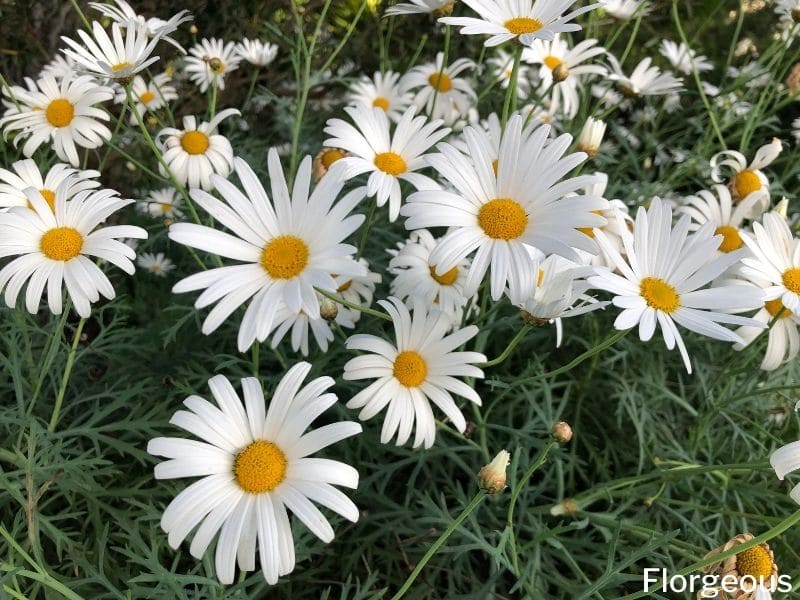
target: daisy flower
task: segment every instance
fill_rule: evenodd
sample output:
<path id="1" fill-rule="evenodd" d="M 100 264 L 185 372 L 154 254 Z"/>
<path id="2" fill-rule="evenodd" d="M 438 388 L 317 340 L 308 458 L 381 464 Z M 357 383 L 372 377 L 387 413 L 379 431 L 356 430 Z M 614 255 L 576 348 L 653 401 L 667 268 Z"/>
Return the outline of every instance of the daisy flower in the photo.
<path id="1" fill-rule="evenodd" d="M 99 147 L 106 141 L 111 139 L 111 131 L 101 121 L 109 121 L 108 112 L 94 105 L 114 98 L 112 88 L 98 85 L 91 76 L 64 77 L 59 83 L 50 75 L 45 75 L 36 82 L 37 89 L 29 91 L 19 89 L 14 91 L 21 108 L 20 112 L 7 113 L 0 121 L 6 137 L 12 132 L 19 131 L 14 140 L 14 146 L 27 137 L 23 150 L 24 155 L 29 158 L 43 143 L 51 142 L 58 157 L 76 167 L 80 164 L 76 146 L 90 149 Z"/>
<path id="2" fill-rule="evenodd" d="M 287 186 L 277 152 L 272 148 L 268 154 L 268 168 L 271 184 L 272 202 L 250 166 L 240 158 L 234 159 L 234 167 L 245 193 L 220 176 L 212 175 L 212 182 L 226 203 L 221 202 L 202 190 L 191 190 L 192 199 L 218 222 L 234 232 L 230 234 L 205 226 L 187 223 L 172 224 L 168 236 L 176 242 L 239 261 L 239 264 L 211 269 L 187 277 L 174 286 L 173 292 L 182 293 L 204 289 L 195 304 L 198 309 L 217 303 L 204 321 L 202 332 L 210 335 L 241 305 L 251 299 L 239 328 L 238 349 L 244 352 L 256 339 L 263 342 L 273 328 L 276 312 L 283 302 L 293 314 L 303 311 L 313 319 L 320 318 L 320 306 L 314 287 L 334 293 L 338 286 L 333 276 L 362 276 L 366 270 L 353 259 L 354 247 L 342 242 L 363 223 L 363 215 L 348 215 L 363 196 L 363 190 L 357 189 L 335 202 L 344 184 L 343 177 L 331 175 L 323 178 L 309 195 L 312 157 L 306 157 L 300 165 L 291 194 Z"/>
<path id="3" fill-rule="evenodd" d="M 376 72 L 372 79 L 365 77 L 349 86 L 348 103 L 358 106 L 362 105 L 368 108 L 376 107 L 382 109 L 392 122 L 398 122 L 412 102 L 412 96 L 407 92 L 401 92 L 399 84 L 400 74 L 388 70 L 386 73 Z"/>
<path id="4" fill-rule="evenodd" d="M 122 27 L 127 28 L 129 24 L 146 26 L 147 35 L 151 37 L 158 37 L 171 44 L 185 54 L 183 47 L 168 35 L 176 31 L 180 25 L 194 19 L 187 10 L 181 10 L 166 21 L 155 16 L 148 19 L 141 15 L 137 14 L 126 0 L 115 0 L 116 6 L 97 2 L 89 2 L 89 6 L 111 19 Z"/>
<path id="5" fill-rule="evenodd" d="M 755 280 L 762 279 L 767 281 L 770 285 L 764 289 L 764 301 L 780 300 L 785 308 L 795 315 L 800 316 L 800 239 L 793 237 L 786 220 L 774 211 L 763 214 L 763 225 L 757 222 L 753 223 L 753 235 L 741 231 L 741 238 L 753 254 L 742 259 L 743 266 L 740 273 Z"/>
<path id="6" fill-rule="evenodd" d="M 215 131 L 223 120 L 232 115 L 240 115 L 239 110 L 230 108 L 219 112 L 208 122 L 203 122 L 198 126 L 196 116 L 184 116 L 182 130 L 170 127 L 163 129 L 156 135 L 155 140 L 170 170 L 179 184 L 193 188 L 199 187 L 205 190 L 212 189 L 212 174 L 228 177 L 233 164 L 233 151 L 229 140 Z M 159 168 L 162 175 L 169 175 L 160 163 Z"/>
<path id="7" fill-rule="evenodd" d="M 225 86 L 225 76 L 238 68 L 241 57 L 237 52 L 235 42 L 224 43 L 221 39 L 211 38 L 213 39 L 204 39 L 189 50 L 189 55 L 185 61 L 185 69 L 193 83 L 198 86 L 201 92 L 206 92 L 214 82 L 219 90 L 223 90 Z"/>
<path id="8" fill-rule="evenodd" d="M 380 274 L 370 271 L 368 261 L 362 257 L 358 259 L 358 263 L 364 268 L 366 274 L 354 276 L 345 276 L 337 275 L 335 279 L 337 284 L 336 293 L 347 302 L 369 307 L 372 303 L 376 286 L 383 280 Z M 344 321 L 355 323 L 361 319 L 361 311 L 348 309 L 343 305 L 339 305 L 336 320 L 339 324 L 345 326 Z"/>
<path id="9" fill-rule="evenodd" d="M 630 18 L 639 11 L 640 7 L 648 1 L 646 0 L 598 0 L 602 9 L 613 17 L 622 20 L 626 20 Z M 649 12 L 649 7 L 645 7 L 641 12 L 643 15 Z"/>
<path id="10" fill-rule="evenodd" d="M 711 564 L 704 568 L 703 572 L 713 575 L 716 583 L 723 582 L 721 586 L 710 591 L 716 592 L 714 598 L 730 598 L 736 600 L 773 600 L 772 591 L 778 590 L 778 567 L 774 559 L 774 553 L 768 544 L 764 542 L 730 556 L 725 559 Z M 710 558 L 753 540 L 754 536 L 750 532 L 737 535 L 722 546 L 711 551 L 703 559 Z"/>
<path id="11" fill-rule="evenodd" d="M 374 335 L 360 334 L 349 337 L 345 347 L 373 353 L 352 359 L 345 364 L 343 378 L 347 380 L 377 379 L 347 402 L 347 408 L 360 409 L 359 418 L 363 421 L 372 418 L 388 406 L 381 434 L 381 443 L 389 443 L 396 433 L 396 444 L 402 447 L 408 440 L 416 424 L 413 447 L 432 447 L 436 434 L 436 425 L 431 407 L 431 401 L 445 414 L 459 432 L 465 431 L 466 423 L 463 415 L 456 405 L 451 393 L 458 395 L 480 405 L 481 400 L 477 392 L 456 377 L 483 377 L 483 371 L 473 364 L 487 361 L 481 353 L 454 351 L 478 334 L 477 326 L 469 326 L 444 335 L 453 326 L 448 316 L 435 308 L 430 313 L 422 302 L 415 302 L 413 316 L 398 298 L 378 302 L 393 318 L 396 341 L 394 345 Z"/>
<path id="12" fill-rule="evenodd" d="M 77 75 L 75 63 L 70 59 L 60 54 L 56 54 L 52 60 L 43 67 L 40 75 L 49 75 L 59 80 L 65 77 L 73 77 Z"/>
<path id="13" fill-rule="evenodd" d="M 315 156 L 313 162 L 313 173 L 315 181 L 318 182 L 330 169 L 333 164 L 339 160 L 349 155 L 347 152 L 339 148 L 327 147 L 323 147 Z"/>
<path id="14" fill-rule="evenodd" d="M 350 178 L 369 172 L 366 191 L 368 197 L 376 196 L 377 206 L 383 206 L 388 200 L 390 221 L 396 220 L 400 210 L 401 197 L 400 180 L 405 180 L 417 189 L 433 190 L 439 187 L 435 181 L 417 171 L 427 166 L 425 152 L 449 133 L 449 129 L 440 127 L 442 122 L 438 120 L 428 123 L 424 116 L 415 116 L 415 108 L 411 107 L 405 112 L 391 135 L 388 116 L 382 109 L 362 106 L 344 108 L 356 126 L 339 119 L 329 120 L 324 132 L 333 137 L 324 140 L 325 145 L 344 149 L 351 154 L 335 163 L 344 165 L 346 177 Z"/>
<path id="15" fill-rule="evenodd" d="M 713 70 L 713 64 L 709 62 L 706 56 L 696 54 L 696 52 L 683 43 L 678 44 L 669 40 L 662 40 L 659 51 L 670 63 L 673 68 L 687 75 L 693 73 L 693 67 L 699 72 Z"/>
<path id="16" fill-rule="evenodd" d="M 120 242 L 119 238 L 147 238 L 147 232 L 139 227 L 122 225 L 98 228 L 110 215 L 134 201 L 119 198 L 113 190 L 83 190 L 67 201 L 67 195 L 73 183 L 66 179 L 55 190 L 55 212 L 40 192 L 33 188 L 26 188 L 26 194 L 32 208 L 16 207 L 0 215 L 0 257 L 17 256 L 0 270 L 0 290 L 5 289 L 5 301 L 10 308 L 14 308 L 21 289 L 27 283 L 25 302 L 28 312 L 36 314 L 46 285 L 49 308 L 53 314 L 62 314 L 62 283 L 65 286 L 76 312 L 85 319 L 91 315 L 91 303 L 97 302 L 101 295 L 110 300 L 116 296 L 109 279 L 89 257 L 96 257 L 114 265 L 129 274 L 133 274 L 135 253 L 132 249 Z"/>
<path id="17" fill-rule="evenodd" d="M 508 52 L 501 50 L 497 50 L 495 54 L 487 60 L 487 64 L 491 67 L 494 78 L 499 81 L 502 88 L 507 89 L 511 82 L 513 71 L 514 56 Z M 531 84 L 530 79 L 529 66 L 524 63 L 519 63 L 516 85 L 518 98 L 523 99 L 527 98 L 530 93 Z"/>
<path id="18" fill-rule="evenodd" d="M 177 99 L 178 95 L 174 86 L 170 85 L 171 79 L 165 72 L 153 77 L 149 83 L 142 77 L 138 75 L 134 77 L 131 90 L 134 103 L 130 108 L 142 116 L 147 112 L 155 111 L 165 106 L 169 102 Z M 127 95 L 125 89 L 120 89 L 115 98 L 116 103 L 125 102 Z M 128 121 L 133 125 L 137 125 L 137 118 L 132 111 Z"/>
<path id="19" fill-rule="evenodd" d="M 718 183 L 724 181 L 723 170 L 733 170 L 728 182 L 733 199 L 738 202 L 753 192 L 761 190 L 765 191 L 769 198 L 769 183 L 768 179 L 761 169 L 771 164 L 778 156 L 782 150 L 782 145 L 780 139 L 774 138 L 771 142 L 759 148 L 749 165 L 743 153 L 733 150 L 721 151 L 713 156 L 710 161 L 712 180 Z M 757 217 L 759 213 L 754 213 L 751 218 Z M 766 207 L 759 205 L 763 212 Z"/>
<path id="20" fill-rule="evenodd" d="M 149 253 L 143 253 L 137 258 L 137 263 L 140 267 L 158 277 L 166 277 L 167 274 L 175 268 L 174 263 L 162 253 L 155 254 Z"/>
<path id="21" fill-rule="evenodd" d="M 578 150 L 586 153 L 590 158 L 594 158 L 597 154 L 604 137 L 607 126 L 606 122 L 592 117 L 587 117 L 578 139 L 577 146 Z"/>
<path id="22" fill-rule="evenodd" d="M 162 218 L 166 219 L 181 218 L 184 214 L 181 208 L 182 203 L 182 199 L 175 189 L 170 187 L 151 191 L 139 206 L 143 211 L 156 218 Z"/>
<path id="23" fill-rule="evenodd" d="M 315 378 L 300 389 L 311 368 L 309 363 L 301 362 L 289 369 L 277 385 L 267 409 L 263 390 L 258 378 L 242 378 L 243 402 L 227 378 L 219 374 L 207 381 L 216 405 L 196 395 L 189 396 L 184 402 L 187 410 L 176 411 L 170 422 L 200 439 L 158 437 L 148 442 L 147 453 L 169 459 L 155 466 L 155 479 L 203 477 L 177 495 L 164 511 L 161 522 L 171 547 L 177 549 L 190 532 L 197 527 L 189 549 L 192 556 L 201 559 L 219 531 L 215 554 L 216 575 L 222 584 L 233 584 L 236 562 L 242 571 L 255 571 L 257 546 L 262 573 L 270 585 L 295 568 L 294 542 L 287 509 L 317 537 L 327 544 L 332 541 L 335 532 L 313 501 L 353 522 L 359 518 L 358 508 L 334 485 L 355 489 L 358 484 L 358 472 L 351 466 L 331 459 L 311 457 L 314 453 L 361 432 L 361 425 L 353 422 L 335 422 L 305 433 L 313 421 L 338 401 L 336 395 L 324 392 L 335 384 L 331 377 Z"/>
<path id="24" fill-rule="evenodd" d="M 411 0 L 407 3 L 398 3 L 393 5 L 386 9 L 385 16 L 391 16 L 413 14 L 432 14 L 435 16 L 442 16 L 451 13 L 456 0 Z"/>
<path id="25" fill-rule="evenodd" d="M 605 219 L 605 223 L 593 228 L 581 228 L 577 230 L 591 238 L 595 238 L 595 230 L 601 230 L 605 235 L 607 241 L 619 252 L 623 251 L 622 232 L 632 230 L 633 220 L 630 216 L 628 206 L 619 199 L 606 200 L 605 195 L 608 182 L 607 174 L 600 172 L 594 172 L 596 181 L 584 187 L 584 193 L 588 196 L 601 198 L 604 203 L 602 208 L 593 212 Z M 596 255 L 583 251 L 579 251 L 581 264 L 604 265 L 614 268 L 613 262 L 602 250 Z"/>
<path id="26" fill-rule="evenodd" d="M 490 35 L 483 45 L 489 47 L 498 45 L 516 38 L 524 45 L 530 45 L 534 39 L 552 39 L 556 33 L 580 31 L 581 27 L 575 23 L 570 22 L 578 16 L 596 8 L 598 3 L 579 8 L 567 14 L 562 14 L 575 4 L 576 0 L 463 0 L 463 3 L 479 14 L 480 18 L 466 17 L 442 17 L 439 21 L 449 25 L 462 26 L 460 33 L 468 35 Z"/>
<path id="27" fill-rule="evenodd" d="M 653 95 L 663 95 L 683 89 L 682 80 L 674 77 L 671 73 L 663 72 L 657 67 L 651 65 L 652 59 L 648 57 L 644 58 L 635 68 L 630 76 L 625 75 L 617 59 L 609 53 L 608 57 L 612 71 L 608 76 L 608 80 L 617 82 L 617 87 L 625 96 L 634 97 Z"/>
<path id="28" fill-rule="evenodd" d="M 781 21 L 792 25 L 800 21 L 800 0 L 776 0 L 774 10 L 775 13 L 779 16 Z"/>
<path id="29" fill-rule="evenodd" d="M 26 188 L 33 188 L 40 193 L 53 211 L 55 206 L 55 190 L 66 180 L 67 186 L 64 192 L 67 201 L 81 191 L 97 188 L 101 185 L 97 179 L 100 175 L 100 171 L 75 169 L 64 163 L 58 163 L 53 166 L 43 175 L 33 159 L 25 159 L 12 163 L 13 171 L 0 168 L 0 209 L 15 206 L 23 206 L 32 207 L 25 192 Z"/>
<path id="30" fill-rule="evenodd" d="M 604 206 L 602 199 L 580 196 L 564 199 L 565 195 L 593 181 L 594 176 L 581 176 L 560 181 L 563 176 L 585 160 L 586 154 L 575 153 L 562 157 L 573 140 L 568 133 L 549 141 L 550 126 L 542 125 L 528 133 L 523 131 L 522 116 L 516 115 L 509 120 L 502 140 L 497 164 L 491 159 L 484 138 L 472 126 L 464 129 L 468 151 L 466 155 L 447 143 L 438 144 L 441 153 L 430 156 L 428 161 L 438 173 L 452 185 L 452 191 L 422 191 L 412 194 L 401 212 L 407 217 L 406 228 L 412 230 L 433 227 L 451 227 L 431 252 L 429 261 L 436 266 L 436 275 L 443 276 L 475 250 L 476 254 L 470 266 L 465 285 L 465 295 L 473 295 L 491 264 L 490 290 L 494 301 L 501 296 L 507 284 L 515 291 L 533 289 L 533 275 L 527 248 L 534 247 L 543 252 L 559 254 L 577 260 L 576 247 L 596 254 L 596 246 L 591 238 L 579 232 L 577 228 L 601 225 L 605 220 L 591 212 Z"/>
<path id="31" fill-rule="evenodd" d="M 468 81 L 459 75 L 466 70 L 475 68 L 475 62 L 465 58 L 459 58 L 445 68 L 443 53 L 438 52 L 435 62 L 423 64 L 413 68 L 401 79 L 400 86 L 402 92 L 414 92 L 414 104 L 432 119 L 441 119 L 448 125 L 467 114 L 468 110 L 477 102 L 477 95 Z"/>
<path id="32" fill-rule="evenodd" d="M 726 311 L 754 309 L 763 306 L 763 292 L 754 285 L 733 285 L 703 288 L 740 259 L 737 253 L 720 254 L 714 251 L 720 246 L 721 236 L 715 236 L 713 223 L 706 223 L 689 237 L 690 217 L 684 214 L 673 228 L 671 207 L 654 197 L 647 212 L 640 206 L 635 220 L 634 233 L 622 230 L 622 239 L 627 260 L 609 243 L 601 231 L 595 230 L 595 238 L 618 270 L 618 274 L 605 267 L 596 267 L 596 275 L 589 278 L 589 283 L 596 288 L 614 293 L 613 304 L 622 309 L 614 324 L 616 329 L 623 330 L 639 325 L 639 336 L 642 341 L 651 340 L 658 322 L 668 350 L 678 346 L 687 371 L 691 373 L 691 361 L 676 323 L 690 330 L 712 338 L 736 343 L 742 341 L 741 337 L 719 323 L 761 327 L 760 323 L 752 319 L 731 315 Z"/>
<path id="33" fill-rule="evenodd" d="M 787 474 L 800 469 L 800 439 L 787 445 L 775 451 L 770 457 L 770 462 L 778 477 L 782 482 Z M 800 504 L 800 482 L 790 492 L 791 497 L 796 503 Z M 800 403 L 797 404 L 796 410 L 800 409 Z"/>
<path id="34" fill-rule="evenodd" d="M 273 62 L 277 55 L 278 49 L 277 45 L 245 38 L 235 46 L 235 51 L 240 58 L 259 68 L 267 66 Z"/>

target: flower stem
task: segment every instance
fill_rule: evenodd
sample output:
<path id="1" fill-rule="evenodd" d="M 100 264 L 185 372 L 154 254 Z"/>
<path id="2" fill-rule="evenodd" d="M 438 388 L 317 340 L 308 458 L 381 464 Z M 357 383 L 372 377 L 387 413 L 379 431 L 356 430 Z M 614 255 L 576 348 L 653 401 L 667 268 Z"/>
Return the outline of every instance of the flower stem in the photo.
<path id="1" fill-rule="evenodd" d="M 75 0 L 70 0 L 70 2 L 82 21 L 86 29 L 90 32 L 93 30 L 88 20 L 78 4 Z"/>
<path id="2" fill-rule="evenodd" d="M 512 71 L 504 102 L 501 124 L 502 129 L 505 129 L 512 104 L 512 97 L 514 105 L 516 105 L 517 84 L 518 80 L 519 69 L 523 47 L 521 44 L 517 44 L 515 51 L 514 60 Z"/>
<path id="3" fill-rule="evenodd" d="M 502 353 L 497 358 L 475 365 L 481 368 L 492 367 L 502 363 L 506 360 L 520 342 L 532 327 L 532 326 L 526 324 L 520 329 Z"/>
<path id="4" fill-rule="evenodd" d="M 71 308 L 71 301 L 67 298 L 61 317 L 56 325 L 48 342 L 45 348 L 44 356 L 28 410 L 28 415 L 31 414 L 40 394 L 43 384 L 57 352 L 68 315 Z"/>
<path id="5" fill-rule="evenodd" d="M 6 90 L 10 98 L 14 104 L 17 110 L 21 110 L 20 105 L 11 87 L 6 80 L 0 72 L 0 86 Z"/>
<path id="6" fill-rule="evenodd" d="M 217 95 L 218 88 L 217 79 L 216 75 L 212 80 L 211 85 L 211 89 L 209 105 L 209 119 L 213 119 L 216 113 Z"/>
<path id="7" fill-rule="evenodd" d="M 451 35 L 450 26 L 446 24 L 445 29 L 445 39 L 443 52 L 442 65 L 441 71 L 437 75 L 437 84 L 435 87 L 431 105 L 430 115 L 432 119 L 435 114 L 435 110 L 438 96 L 440 80 L 448 65 L 449 51 Z"/>
<path id="8" fill-rule="evenodd" d="M 377 204 L 377 199 L 373 198 L 370 204 L 364 226 L 364 230 L 362 234 L 357 253 L 356 260 L 359 260 L 363 254 L 370 229 L 372 225 Z"/>
<path id="9" fill-rule="evenodd" d="M 318 293 L 327 298 L 346 307 L 359 311 L 366 314 L 386 320 L 392 321 L 391 317 L 387 314 L 364 306 L 347 301 L 331 292 L 318 288 L 314 288 Z"/>
<path id="10" fill-rule="evenodd" d="M 255 68 L 253 72 L 248 90 L 244 101 L 242 106 L 243 110 L 248 108 L 252 98 L 260 71 L 260 68 Z"/>
<path id="11" fill-rule="evenodd" d="M 121 110 L 111 137 L 112 140 L 117 138 L 121 125 L 125 117 L 129 103 L 130 95 L 126 94 Z M 112 147 L 109 147 L 100 162 L 97 170 L 102 172 L 105 164 L 110 154 Z M 135 106 L 132 106 L 132 110 L 136 110 Z"/>
<path id="12" fill-rule="evenodd" d="M 75 360 L 78 346 L 86 320 L 86 318 L 81 318 L 75 332 L 70 352 L 68 356 L 67 361 L 51 417 L 48 427 L 48 432 L 53 432 L 56 426 L 69 379 Z"/>

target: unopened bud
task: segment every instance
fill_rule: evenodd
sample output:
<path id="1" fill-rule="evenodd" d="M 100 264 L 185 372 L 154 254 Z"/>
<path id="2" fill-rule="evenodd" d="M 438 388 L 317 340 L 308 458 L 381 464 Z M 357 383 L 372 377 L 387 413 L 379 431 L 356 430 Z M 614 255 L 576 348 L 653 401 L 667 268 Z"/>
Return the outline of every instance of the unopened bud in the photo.
<path id="1" fill-rule="evenodd" d="M 578 510 L 578 506 L 575 500 L 571 498 L 566 498 L 558 504 L 551 507 L 550 512 L 551 516 L 571 516 L 576 514 Z"/>
<path id="2" fill-rule="evenodd" d="M 562 62 L 552 71 L 553 80 L 557 83 L 561 82 L 565 80 L 569 77 L 569 70 L 567 66 Z"/>
<path id="3" fill-rule="evenodd" d="M 197 34 L 199 30 L 195 24 L 191 24 L 193 25 L 190 25 L 189 30 L 190 34 L 195 35 Z"/>
<path id="4" fill-rule="evenodd" d="M 786 197 L 782 197 L 782 198 L 774 208 L 773 211 L 781 215 L 784 219 L 788 218 L 788 206 L 789 202 Z"/>
<path id="5" fill-rule="evenodd" d="M 557 442 L 561 444 L 568 443 L 572 439 L 573 433 L 571 426 L 566 421 L 558 421 L 553 427 L 551 431 L 552 438 Z"/>
<path id="6" fill-rule="evenodd" d="M 137 170 L 137 166 L 132 162 L 130 161 L 126 161 L 125 166 L 129 171 L 134 172 Z"/>
<path id="7" fill-rule="evenodd" d="M 800 8 L 796 7 L 792 9 L 790 13 L 792 18 L 795 23 L 800 22 Z"/>
<path id="8" fill-rule="evenodd" d="M 451 14 L 453 10 L 455 4 L 455 0 L 446 4 L 434 11 L 433 12 L 433 16 L 437 18 L 447 16 Z"/>
<path id="9" fill-rule="evenodd" d="M 578 139 L 577 146 L 578 150 L 585 152 L 590 158 L 594 158 L 597 154 L 604 137 L 607 125 L 603 120 L 588 117 L 585 123 Z"/>
<path id="10" fill-rule="evenodd" d="M 338 314 L 338 304 L 329 298 L 325 297 L 320 301 L 320 316 L 325 320 L 329 322 L 335 320 Z"/>
<path id="11" fill-rule="evenodd" d="M 501 450 L 490 463 L 481 468 L 478 474 L 478 480 L 480 488 L 489 494 L 497 494 L 503 491 L 506 481 L 506 468 L 510 461 L 510 455 L 506 450 Z"/>
<path id="12" fill-rule="evenodd" d="M 152 115 L 149 115 L 147 119 L 147 123 L 148 125 L 153 127 L 157 125 L 158 121 L 156 117 Z"/>

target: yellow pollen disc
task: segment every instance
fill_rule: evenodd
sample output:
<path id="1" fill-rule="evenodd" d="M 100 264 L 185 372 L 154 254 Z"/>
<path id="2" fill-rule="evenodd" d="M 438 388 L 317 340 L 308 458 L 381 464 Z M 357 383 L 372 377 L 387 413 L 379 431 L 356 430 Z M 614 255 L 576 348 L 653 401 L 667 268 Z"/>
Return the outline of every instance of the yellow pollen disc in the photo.
<path id="1" fill-rule="evenodd" d="M 749 575 L 757 579 L 762 578 L 766 581 L 772 574 L 772 569 L 773 563 L 769 551 L 759 544 L 736 555 L 736 560 L 737 572 L 740 577 Z"/>
<path id="2" fill-rule="evenodd" d="M 208 62 L 209 69 L 213 72 L 217 74 L 221 74 L 225 72 L 225 65 L 221 59 L 217 58 L 211 58 Z"/>
<path id="3" fill-rule="evenodd" d="M 287 463 L 285 455 L 275 444 L 261 439 L 252 443 L 237 454 L 234 463 L 234 473 L 237 484 L 245 491 L 252 494 L 258 494 L 274 490 L 285 478 L 287 467 Z"/>
<path id="4" fill-rule="evenodd" d="M 344 283 L 337 288 L 337 292 L 344 292 L 348 290 L 351 286 L 352 284 L 352 280 L 348 280 L 348 281 Z"/>
<path id="5" fill-rule="evenodd" d="M 68 227 L 59 227 L 46 231 L 40 241 L 40 249 L 48 258 L 58 261 L 67 261 L 72 259 L 79 254 L 83 246 L 84 241 L 82 236 L 76 229 Z"/>
<path id="6" fill-rule="evenodd" d="M 773 317 L 777 316 L 780 311 L 784 308 L 784 306 L 780 298 L 775 299 L 771 300 L 765 302 L 765 307 L 771 316 Z M 791 311 L 786 310 L 781 314 L 781 318 L 787 318 L 791 315 Z"/>
<path id="7" fill-rule="evenodd" d="M 761 189 L 761 181 L 756 173 L 751 170 L 745 170 L 735 175 L 734 182 L 735 190 L 739 197 L 743 198 L 753 192 Z"/>
<path id="8" fill-rule="evenodd" d="M 133 66 L 132 64 L 127 62 L 122 62 L 124 63 L 119 63 L 112 66 L 111 67 L 111 71 L 116 73 L 117 72 L 130 68 Z"/>
<path id="9" fill-rule="evenodd" d="M 38 190 L 52 211 L 55 212 L 55 192 L 51 190 L 47 189 Z M 28 208 L 33 209 L 33 205 L 28 200 L 27 205 Z"/>
<path id="10" fill-rule="evenodd" d="M 344 157 L 344 152 L 338 149 L 329 149 L 322 154 L 321 159 L 322 164 L 326 169 L 330 168 L 332 164 Z"/>
<path id="11" fill-rule="evenodd" d="M 494 159 L 492 162 L 492 168 L 495 175 L 496 176 L 498 172 L 499 163 L 499 159 Z"/>
<path id="12" fill-rule="evenodd" d="M 651 277 L 646 277 L 640 281 L 640 294 L 646 301 L 647 305 L 654 309 L 669 313 L 674 311 L 680 306 L 680 297 L 673 286 L 660 279 Z"/>
<path id="13" fill-rule="evenodd" d="M 427 367 L 423 358 L 415 351 L 405 351 L 398 354 L 394 362 L 393 373 L 394 377 L 403 385 L 407 387 L 417 387 L 424 382 L 427 374 Z"/>
<path id="14" fill-rule="evenodd" d="M 718 248 L 721 252 L 728 253 L 743 247 L 743 241 L 739 234 L 738 230 L 734 227 L 730 226 L 721 226 L 715 229 L 715 235 L 722 235 L 723 239 Z"/>
<path id="15" fill-rule="evenodd" d="M 371 106 L 380 108 L 384 111 L 387 111 L 389 109 L 390 103 L 388 99 L 384 97 L 380 96 L 374 99 Z"/>
<path id="16" fill-rule="evenodd" d="M 515 35 L 527 34 L 528 33 L 533 33 L 541 29 L 543 25 L 539 20 L 528 17 L 516 17 L 505 22 L 504 25 L 509 32 Z"/>
<path id="17" fill-rule="evenodd" d="M 800 267 L 794 267 L 785 271 L 782 275 L 782 281 L 785 287 L 790 291 L 797 294 L 800 294 Z"/>
<path id="18" fill-rule="evenodd" d="M 546 66 L 552 70 L 556 69 L 556 68 L 562 64 L 561 60 L 554 56 L 550 55 L 545 57 L 543 61 Z"/>
<path id="19" fill-rule="evenodd" d="M 48 122 L 53 126 L 57 128 L 65 127 L 72 122 L 74 115 L 74 106 L 66 99 L 60 98 L 50 102 L 46 108 L 45 115 Z"/>
<path id="20" fill-rule="evenodd" d="M 458 276 L 458 268 L 454 267 L 448 271 L 441 275 L 436 275 L 436 266 L 430 266 L 429 269 L 431 277 L 438 283 L 442 285 L 448 286 L 452 285 L 457 280 Z"/>
<path id="21" fill-rule="evenodd" d="M 181 146 L 188 154 L 197 155 L 205 153 L 209 146 L 209 138 L 203 133 L 199 131 L 193 130 L 184 133 L 181 138 Z"/>
<path id="22" fill-rule="evenodd" d="M 270 276 L 275 279 L 290 279 L 302 273 L 308 263 L 309 251 L 307 244 L 300 238 L 289 235 L 273 238 L 262 250 L 260 262 L 263 267 Z"/>
<path id="23" fill-rule="evenodd" d="M 428 79 L 429 84 L 440 92 L 444 93 L 449 92 L 452 88 L 452 81 L 448 75 L 443 72 L 431 74 Z"/>
<path id="24" fill-rule="evenodd" d="M 139 95 L 139 99 L 142 103 L 146 105 L 153 101 L 156 97 L 154 93 L 148 90 Z"/>
<path id="25" fill-rule="evenodd" d="M 168 203 L 161 203 L 160 206 L 161 211 L 166 214 L 172 210 L 172 205 Z"/>
<path id="26" fill-rule="evenodd" d="M 508 240 L 519 238 L 525 231 L 528 223 L 528 217 L 521 205 L 513 200 L 505 198 L 500 198 L 489 201 L 480 208 L 477 218 L 479 225 L 489 238 Z"/>
<path id="27" fill-rule="evenodd" d="M 382 171 L 391 175 L 396 176 L 405 172 L 407 168 L 407 165 L 403 157 L 396 153 L 392 152 L 384 152 L 376 155 L 374 159 L 374 164 Z"/>

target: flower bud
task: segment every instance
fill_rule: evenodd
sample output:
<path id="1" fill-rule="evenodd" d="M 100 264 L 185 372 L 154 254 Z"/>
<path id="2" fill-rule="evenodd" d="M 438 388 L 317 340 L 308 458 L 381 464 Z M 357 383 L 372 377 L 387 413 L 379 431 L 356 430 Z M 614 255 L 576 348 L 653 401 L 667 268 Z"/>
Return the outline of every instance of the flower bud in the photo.
<path id="1" fill-rule="evenodd" d="M 551 516 L 571 516 L 576 514 L 578 510 L 578 506 L 575 500 L 571 498 L 566 498 L 558 504 L 551 507 L 550 512 Z"/>
<path id="2" fill-rule="evenodd" d="M 557 442 L 562 444 L 567 443 L 572 439 L 573 433 L 571 426 L 566 421 L 558 421 L 553 427 L 551 431 L 552 438 Z"/>
<path id="3" fill-rule="evenodd" d="M 189 28 L 189 31 L 191 35 L 196 35 L 198 32 L 199 31 L 196 25 L 195 24 L 191 24 Z"/>
<path id="4" fill-rule="evenodd" d="M 338 314 L 338 306 L 336 302 L 324 296 L 320 302 L 320 316 L 325 320 L 329 322 L 335 320 Z"/>
<path id="5" fill-rule="evenodd" d="M 498 494 L 505 488 L 506 478 L 506 468 L 510 461 L 510 455 L 506 450 L 501 450 L 490 463 L 481 468 L 478 474 L 478 480 L 480 488 L 489 494 Z"/>
<path id="6" fill-rule="evenodd" d="M 606 123 L 601 120 L 588 117 L 578 139 L 577 146 L 578 150 L 585 152 L 590 158 L 594 158 L 598 152 L 606 130 Z"/>
<path id="7" fill-rule="evenodd" d="M 570 73 L 568 68 L 562 61 L 552 72 L 553 79 L 556 84 L 562 82 L 568 78 Z"/>
<path id="8" fill-rule="evenodd" d="M 789 202 L 786 197 L 782 197 L 778 204 L 772 210 L 780 215 L 785 219 L 788 218 L 788 206 Z"/>

